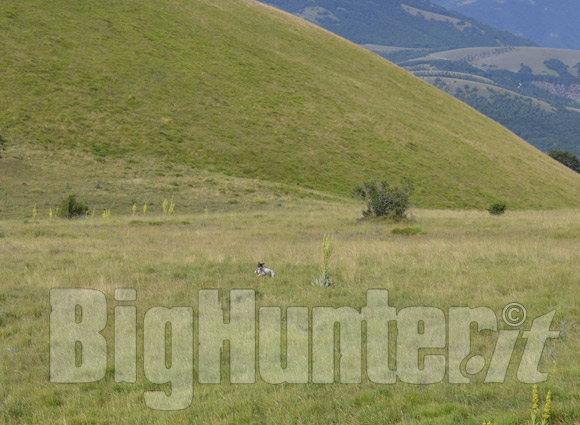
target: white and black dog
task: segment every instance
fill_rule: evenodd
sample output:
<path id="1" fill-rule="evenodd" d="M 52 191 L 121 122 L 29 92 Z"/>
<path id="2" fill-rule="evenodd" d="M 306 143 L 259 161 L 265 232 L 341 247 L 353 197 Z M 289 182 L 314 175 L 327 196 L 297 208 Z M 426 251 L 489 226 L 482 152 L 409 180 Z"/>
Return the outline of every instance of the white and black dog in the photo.
<path id="1" fill-rule="evenodd" d="M 258 275 L 259 276 L 265 276 L 270 275 L 272 278 L 275 277 L 276 273 L 274 270 L 264 267 L 264 263 L 262 263 L 258 262 L 258 267 L 255 271 L 254 274 Z"/>

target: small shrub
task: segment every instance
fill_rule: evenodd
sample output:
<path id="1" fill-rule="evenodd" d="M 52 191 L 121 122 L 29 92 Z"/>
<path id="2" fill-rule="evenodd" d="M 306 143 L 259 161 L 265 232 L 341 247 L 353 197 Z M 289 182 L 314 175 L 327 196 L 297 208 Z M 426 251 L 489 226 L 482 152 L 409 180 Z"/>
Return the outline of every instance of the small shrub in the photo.
<path id="1" fill-rule="evenodd" d="M 412 190 L 408 184 L 401 187 L 395 187 L 391 188 L 386 182 L 372 182 L 374 183 L 365 182 L 362 187 L 359 187 L 354 190 L 355 197 L 365 201 L 367 205 L 367 209 L 363 211 L 363 217 L 385 217 L 390 219 L 399 220 L 404 219 L 410 206 L 409 200 Z"/>
<path id="2" fill-rule="evenodd" d="M 75 195 L 70 195 L 62 201 L 59 209 L 60 215 L 65 218 L 71 219 L 72 218 L 86 215 L 88 211 L 88 206 L 76 200 Z"/>
<path id="3" fill-rule="evenodd" d="M 492 204 L 491 204 L 488 210 L 491 215 L 501 215 L 505 213 L 506 208 L 506 204 L 502 202 L 497 202 Z"/>
<path id="4" fill-rule="evenodd" d="M 5 153 L 6 147 L 7 140 L 0 134 L 0 158 L 3 158 Z"/>

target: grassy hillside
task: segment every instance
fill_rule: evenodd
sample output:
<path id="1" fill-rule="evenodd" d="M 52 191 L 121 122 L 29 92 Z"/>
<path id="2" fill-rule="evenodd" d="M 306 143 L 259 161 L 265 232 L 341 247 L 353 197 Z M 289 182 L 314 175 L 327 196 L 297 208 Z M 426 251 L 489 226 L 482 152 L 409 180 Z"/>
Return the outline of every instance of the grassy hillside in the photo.
<path id="1" fill-rule="evenodd" d="M 0 170 L 11 159 L 10 171 L 1 172 L 4 210 L 9 211 L 22 192 L 46 204 L 56 201 L 42 193 L 49 180 L 39 170 L 52 169 L 50 184 L 63 188 L 63 193 L 79 186 L 93 198 L 111 196 L 95 190 L 101 175 L 113 173 L 121 179 L 138 177 L 148 193 L 153 194 L 160 167 L 183 167 L 182 176 L 188 169 L 270 181 L 344 195 L 366 178 L 411 179 L 415 185 L 415 205 L 443 207 L 486 207 L 492 200 L 503 199 L 513 208 L 575 206 L 580 204 L 580 177 L 520 140 L 505 129 L 452 98 L 379 57 L 302 20 L 253 1 L 172 0 L 162 4 L 151 1 L 98 2 L 57 0 L 51 2 L 6 0 L 0 6 L 0 133 L 7 141 L 8 159 L 0 159 Z M 101 165 L 84 170 L 68 158 L 68 154 L 97 159 Z M 129 204 L 134 194 L 121 189 L 121 194 Z M 29 185 L 23 192 L 16 189 L 21 184 Z M 39 190 L 30 195 L 30 183 Z M 122 174 L 117 167 L 130 167 Z"/>

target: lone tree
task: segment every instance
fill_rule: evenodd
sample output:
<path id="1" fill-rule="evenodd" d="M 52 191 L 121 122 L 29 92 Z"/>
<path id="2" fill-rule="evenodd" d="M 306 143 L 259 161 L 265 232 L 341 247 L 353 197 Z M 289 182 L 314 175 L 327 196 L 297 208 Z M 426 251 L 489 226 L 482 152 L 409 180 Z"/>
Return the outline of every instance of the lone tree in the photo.
<path id="1" fill-rule="evenodd" d="M 576 172 L 580 173 L 580 160 L 573 154 L 567 151 L 550 150 L 548 153 L 550 157 L 558 161 Z"/>
<path id="2" fill-rule="evenodd" d="M 366 182 L 360 187 L 355 188 L 354 193 L 355 197 L 365 201 L 367 205 L 367 209 L 363 211 L 363 217 L 384 217 L 392 219 L 399 220 L 406 218 L 406 213 L 410 206 L 409 199 L 412 192 L 410 185 L 406 183 L 404 186 L 391 188 L 386 181 L 381 182 Z"/>
<path id="3" fill-rule="evenodd" d="M 76 200 L 76 196 L 71 194 L 65 199 L 61 202 L 60 209 L 62 216 L 69 219 L 86 215 L 88 211 L 88 206 Z"/>

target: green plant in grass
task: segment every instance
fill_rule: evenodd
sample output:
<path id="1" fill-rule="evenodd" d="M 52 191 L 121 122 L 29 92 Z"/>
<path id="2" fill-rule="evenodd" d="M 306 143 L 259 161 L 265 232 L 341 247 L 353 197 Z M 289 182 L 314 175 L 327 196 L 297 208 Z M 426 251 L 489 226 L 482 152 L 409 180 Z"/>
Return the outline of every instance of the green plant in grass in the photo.
<path id="1" fill-rule="evenodd" d="M 540 407 L 541 401 L 539 396 L 538 389 L 537 385 L 534 385 L 532 392 L 532 410 L 530 416 L 531 421 L 530 424 L 533 425 L 549 425 L 549 422 L 551 410 L 551 390 L 548 391 L 545 400 L 544 407 L 540 417 Z M 492 423 L 490 422 L 483 421 L 482 425 L 492 425 Z"/>
<path id="2" fill-rule="evenodd" d="M 396 228 L 392 229 L 392 234 L 403 235 L 418 235 L 422 233 L 422 230 L 419 228 L 410 227 L 407 227 L 403 228 Z"/>
<path id="3" fill-rule="evenodd" d="M 316 286 L 325 287 L 329 287 L 333 284 L 329 276 L 328 271 L 330 263 L 330 258 L 332 254 L 334 246 L 334 239 L 332 236 L 324 235 L 322 242 L 322 258 L 321 271 L 320 276 L 312 281 L 312 285 Z"/>

